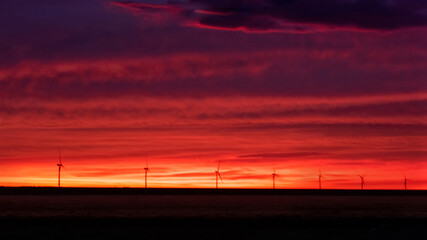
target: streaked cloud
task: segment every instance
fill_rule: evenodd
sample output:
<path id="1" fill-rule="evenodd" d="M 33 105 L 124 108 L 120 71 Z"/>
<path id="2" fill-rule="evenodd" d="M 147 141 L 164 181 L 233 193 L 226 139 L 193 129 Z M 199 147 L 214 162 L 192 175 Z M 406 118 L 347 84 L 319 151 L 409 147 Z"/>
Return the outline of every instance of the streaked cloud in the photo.
<path id="1" fill-rule="evenodd" d="M 146 18 L 160 18 L 172 15 L 181 17 L 181 25 L 203 28 L 208 28 L 222 30 L 233 30 L 249 32 L 272 32 L 307 33 L 340 30 L 393 30 L 411 27 L 423 27 L 427 25 L 426 3 L 421 0 L 406 1 L 402 0 L 393 1 L 379 0 L 358 0 L 354 1 L 342 0 L 325 1 L 309 0 L 287 1 L 263 0 L 258 1 L 224 0 L 215 1 L 201 0 L 191 0 L 187 1 L 178 1 L 161 4 L 155 4 L 140 2 L 113 2 L 113 4 L 125 8 Z"/>

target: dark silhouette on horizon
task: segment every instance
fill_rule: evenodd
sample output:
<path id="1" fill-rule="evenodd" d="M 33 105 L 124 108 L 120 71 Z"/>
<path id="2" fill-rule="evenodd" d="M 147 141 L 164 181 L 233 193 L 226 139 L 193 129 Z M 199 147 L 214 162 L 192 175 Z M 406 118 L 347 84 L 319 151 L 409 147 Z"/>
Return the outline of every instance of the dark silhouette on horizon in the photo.
<path id="1" fill-rule="evenodd" d="M 151 172 L 148 167 L 148 161 L 146 156 L 146 167 L 144 168 L 145 172 L 145 188 L 148 188 L 147 183 L 147 177 L 149 171 L 151 174 Z"/>
<path id="2" fill-rule="evenodd" d="M 365 181 L 364 176 L 360 175 L 357 175 L 360 177 L 361 181 L 361 190 L 364 190 L 365 185 L 366 185 Z"/>
<path id="3" fill-rule="evenodd" d="M 218 189 L 218 178 L 220 178 L 222 183 L 223 181 L 219 171 L 220 167 L 221 160 L 219 160 L 217 170 L 215 171 L 216 179 L 216 189 Z"/>
<path id="4" fill-rule="evenodd" d="M 407 182 L 408 178 L 407 180 L 405 173 L 404 175 L 404 189 L 406 192 L 407 188 Z"/>
<path id="5" fill-rule="evenodd" d="M 61 151 L 58 148 L 59 158 L 59 163 L 57 164 L 58 168 L 58 188 L 62 187 L 60 186 L 61 182 L 60 183 L 61 172 L 61 168 L 64 167 L 62 163 Z"/>
<path id="6" fill-rule="evenodd" d="M 273 189 L 277 189 L 276 188 L 275 182 L 277 176 L 278 177 L 278 175 L 276 173 L 275 169 L 274 167 L 274 172 L 272 174 L 273 185 Z"/>

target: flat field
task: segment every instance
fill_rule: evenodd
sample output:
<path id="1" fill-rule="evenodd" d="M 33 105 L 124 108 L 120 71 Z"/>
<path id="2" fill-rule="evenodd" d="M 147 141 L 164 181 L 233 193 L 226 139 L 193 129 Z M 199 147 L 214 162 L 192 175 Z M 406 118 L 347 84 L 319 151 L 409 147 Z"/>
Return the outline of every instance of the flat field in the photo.
<path id="1" fill-rule="evenodd" d="M 272 237 L 283 239 L 427 239 L 427 194 L 420 192 L 414 194 L 402 192 L 369 192 L 362 194 L 355 191 L 346 192 L 340 191 L 287 191 L 276 192 L 259 190 L 249 191 L 181 190 L 138 191 L 123 189 L 109 191 L 101 190 L 79 190 L 27 189 L 2 189 L 0 193 L 0 233 L 1 239 L 52 239 L 56 238 L 67 239 L 202 239 L 264 239 Z"/>

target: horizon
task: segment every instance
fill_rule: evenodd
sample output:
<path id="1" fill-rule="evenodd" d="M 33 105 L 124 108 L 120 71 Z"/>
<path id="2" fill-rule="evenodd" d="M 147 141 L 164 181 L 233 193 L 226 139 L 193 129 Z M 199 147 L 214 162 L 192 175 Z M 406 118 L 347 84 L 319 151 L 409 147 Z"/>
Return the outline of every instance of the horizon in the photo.
<path id="1" fill-rule="evenodd" d="M 180 190 L 180 189 L 184 190 L 188 189 L 189 190 L 268 190 L 274 192 L 274 190 L 301 190 L 318 191 L 320 192 L 324 190 L 329 191 L 327 190 L 338 191 L 355 191 L 355 192 L 359 191 L 363 192 L 364 191 L 394 191 L 398 192 L 413 191 L 427 191 L 426 189 L 406 189 L 408 190 L 400 189 L 374 189 L 376 188 L 368 189 L 348 189 L 324 188 L 320 189 L 316 188 L 278 188 L 274 189 L 270 187 L 271 188 L 220 188 L 216 189 L 215 187 L 199 188 L 201 187 L 186 187 L 188 188 L 180 187 L 154 187 L 150 188 L 140 187 L 87 187 L 62 186 L 61 187 L 53 186 L 45 186 L 41 185 L 39 186 L 33 185 L 35 186 L 0 186 L 0 188 L 37 188 L 60 189 L 139 189 L 144 190 L 142 189 L 153 190 L 165 190 L 169 189 L 174 190 Z"/>

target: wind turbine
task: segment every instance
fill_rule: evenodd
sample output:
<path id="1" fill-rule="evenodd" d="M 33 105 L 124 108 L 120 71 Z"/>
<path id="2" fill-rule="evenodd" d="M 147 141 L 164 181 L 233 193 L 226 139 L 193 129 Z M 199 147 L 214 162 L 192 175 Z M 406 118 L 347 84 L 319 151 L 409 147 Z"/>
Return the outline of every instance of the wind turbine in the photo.
<path id="1" fill-rule="evenodd" d="M 59 163 L 57 164 L 58 168 L 58 188 L 60 188 L 60 182 L 61 172 L 61 168 L 64 167 L 62 163 L 62 159 L 60 150 L 58 150 L 59 156 Z"/>
<path id="2" fill-rule="evenodd" d="M 407 188 L 407 182 L 408 178 L 407 180 L 405 173 L 404 175 L 404 189 L 406 192 Z"/>
<path id="3" fill-rule="evenodd" d="M 323 189 L 322 188 L 322 184 L 321 186 L 322 181 L 321 183 L 322 179 L 323 175 L 322 176 L 320 169 L 319 171 L 318 180 L 319 186 L 319 190 Z"/>
<path id="4" fill-rule="evenodd" d="M 361 190 L 363 190 L 365 185 L 366 185 L 364 178 L 364 176 L 358 175 L 360 177 L 361 181 Z"/>
<path id="5" fill-rule="evenodd" d="M 145 172 L 145 188 L 147 188 L 147 177 L 149 171 L 151 174 L 151 172 L 148 167 L 148 161 L 146 157 L 146 167 L 144 168 Z"/>
<path id="6" fill-rule="evenodd" d="M 275 189 L 275 180 L 277 176 L 278 178 L 278 175 L 277 175 L 274 167 L 274 172 L 272 173 L 273 185 L 273 189 Z"/>
<path id="7" fill-rule="evenodd" d="M 222 183 L 223 181 L 219 171 L 220 167 L 221 160 L 219 160 L 218 166 L 216 171 L 215 169 L 216 181 L 216 189 L 218 189 L 218 178 L 222 179 L 221 180 Z"/>

